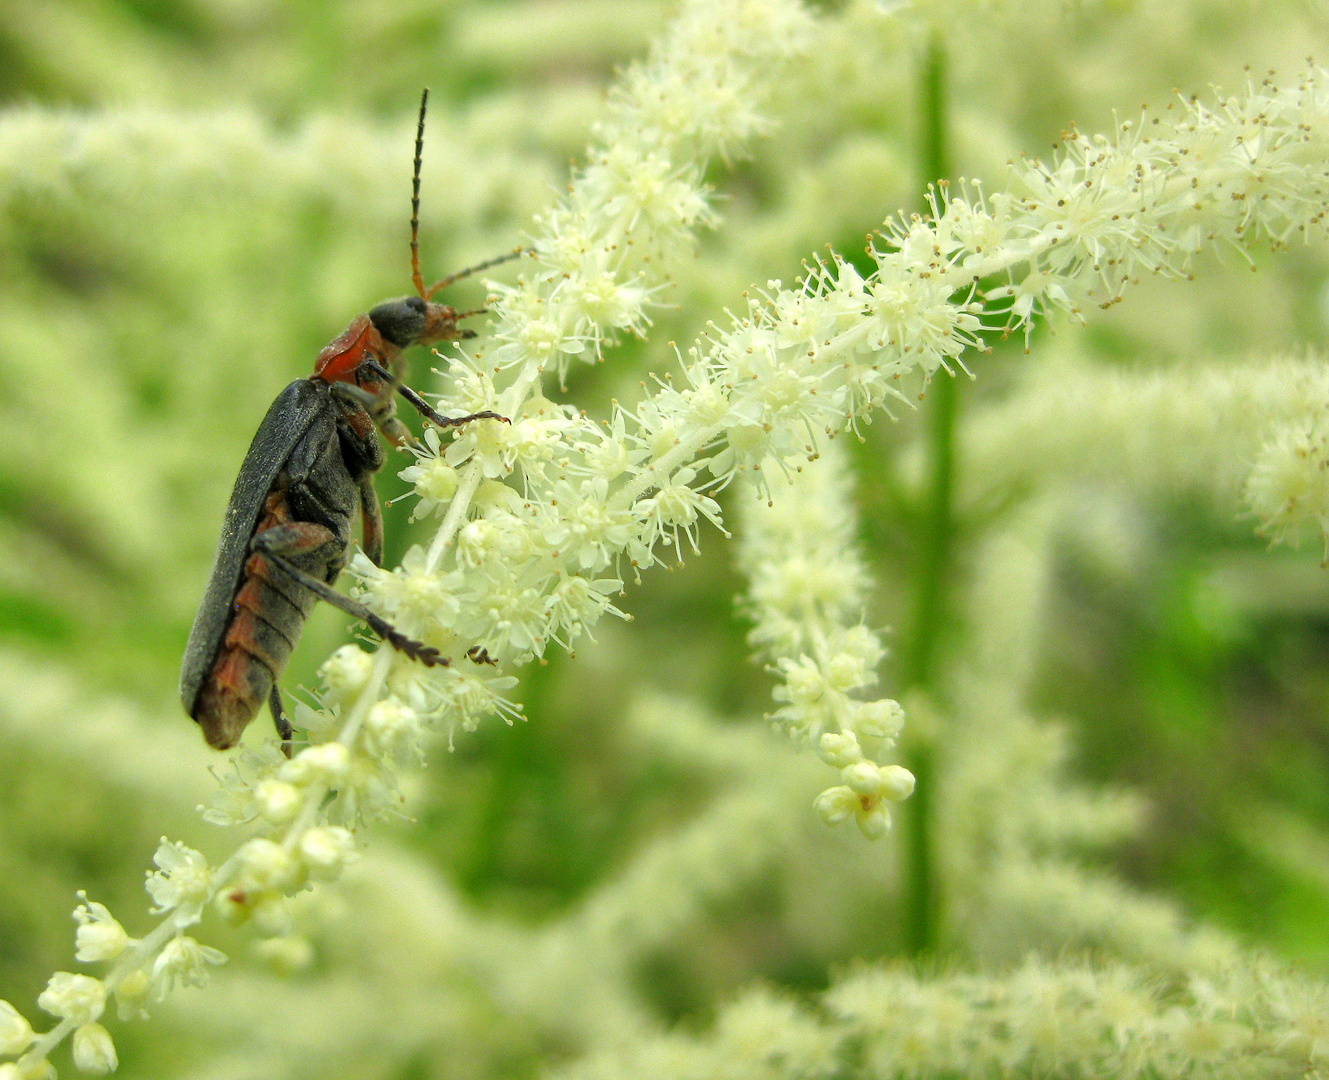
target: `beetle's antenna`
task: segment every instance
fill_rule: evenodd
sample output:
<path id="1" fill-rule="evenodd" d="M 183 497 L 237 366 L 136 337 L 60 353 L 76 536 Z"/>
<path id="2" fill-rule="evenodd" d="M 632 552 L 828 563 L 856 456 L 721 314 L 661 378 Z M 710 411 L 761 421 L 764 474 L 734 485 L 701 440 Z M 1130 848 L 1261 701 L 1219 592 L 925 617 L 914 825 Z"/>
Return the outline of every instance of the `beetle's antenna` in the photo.
<path id="1" fill-rule="evenodd" d="M 440 290 L 455 282 L 478 272 L 518 257 L 524 250 L 520 246 L 500 256 L 487 260 L 441 279 L 426 290 L 420 267 L 418 232 L 423 143 L 428 92 L 428 86 L 422 90 L 416 136 L 412 183 L 411 253 L 412 281 L 418 294 L 425 300 L 429 300 Z"/>
<path id="2" fill-rule="evenodd" d="M 430 299 L 440 290 L 460 280 L 478 272 L 519 257 L 524 251 L 523 247 L 519 246 L 511 251 L 499 256 L 489 259 L 448 276 L 435 283 L 426 291 L 421 294 L 426 299 Z"/>
<path id="3" fill-rule="evenodd" d="M 421 98 L 416 136 L 412 185 L 411 248 L 412 280 L 417 292 L 422 298 L 427 299 L 433 294 L 433 289 L 426 294 L 420 266 L 418 233 L 422 158 L 428 87 L 424 87 Z"/>

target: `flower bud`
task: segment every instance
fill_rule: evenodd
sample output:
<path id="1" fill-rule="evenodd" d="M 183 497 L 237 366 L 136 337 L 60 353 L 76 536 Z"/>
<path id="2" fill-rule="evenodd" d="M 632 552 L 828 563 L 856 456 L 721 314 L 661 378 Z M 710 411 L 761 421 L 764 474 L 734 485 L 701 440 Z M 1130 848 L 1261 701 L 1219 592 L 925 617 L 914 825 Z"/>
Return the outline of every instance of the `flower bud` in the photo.
<path id="1" fill-rule="evenodd" d="M 278 892 L 267 892 L 257 897 L 252 907 L 252 916 L 253 924 L 258 933 L 266 937 L 277 937 L 289 933 L 293 924 L 286 898 Z"/>
<path id="2" fill-rule="evenodd" d="M 839 733 L 824 733 L 821 737 L 819 747 L 821 757 L 825 763 L 837 768 L 844 768 L 862 759 L 862 754 L 856 737 L 853 732 L 843 732 Z"/>
<path id="3" fill-rule="evenodd" d="M 305 748 L 297 757 L 283 765 L 279 774 L 281 780 L 298 785 L 319 784 L 331 788 L 337 788 L 343 783 L 350 768 L 350 753 L 346 746 L 337 742 L 330 742 Z"/>
<path id="4" fill-rule="evenodd" d="M 114 959 L 122 953 L 132 940 L 103 904 L 88 900 L 85 893 L 79 892 L 80 897 L 85 901 L 74 910 L 73 917 L 80 924 L 76 932 L 76 959 L 82 962 L 94 962 Z"/>
<path id="5" fill-rule="evenodd" d="M 113 1071 L 117 1068 L 118 1060 L 113 1042 L 107 1029 L 98 1023 L 87 1023 L 76 1029 L 73 1035 L 72 1046 L 72 1054 L 76 1067 L 82 1072 L 100 1075 Z"/>
<path id="6" fill-rule="evenodd" d="M 908 798 L 914 792 L 916 781 L 914 775 L 907 769 L 898 765 L 889 765 L 880 769 L 882 795 L 886 798 L 898 802 Z"/>
<path id="7" fill-rule="evenodd" d="M 28 1022 L 8 1001 L 0 1000 L 0 1055 L 15 1055 L 21 1053 L 31 1044 L 35 1037 L 33 1030 Z"/>
<path id="8" fill-rule="evenodd" d="M 346 828 L 335 826 L 310 828 L 302 837 L 299 846 L 300 855 L 304 860 L 309 876 L 316 880 L 331 881 L 340 875 L 347 861 L 355 855 L 353 836 Z"/>
<path id="9" fill-rule="evenodd" d="M 373 656 L 354 645 L 347 644 L 337 649 L 319 669 L 319 675 L 330 696 L 337 700 L 344 700 L 360 692 L 368 681 L 373 669 Z"/>
<path id="10" fill-rule="evenodd" d="M 56 1080 L 56 1070 L 45 1057 L 34 1058 L 30 1056 L 25 1056 L 17 1061 L 0 1066 L 0 1080 Z"/>
<path id="11" fill-rule="evenodd" d="M 874 796 L 880 794 L 882 787 L 882 779 L 879 767 L 871 761 L 861 760 L 844 768 L 841 775 L 844 783 L 856 793 L 865 796 Z"/>
<path id="12" fill-rule="evenodd" d="M 213 909 L 223 921 L 232 926 L 238 926 L 247 921 L 252 912 L 253 896 L 241 887 L 228 887 L 220 890 L 212 902 Z"/>
<path id="13" fill-rule="evenodd" d="M 286 935 L 256 941 L 251 950 L 253 954 L 278 973 L 288 976 L 307 969 L 314 959 L 314 949 L 308 939 L 299 935 Z"/>
<path id="14" fill-rule="evenodd" d="M 300 791 L 292 784 L 279 780 L 268 778 L 258 782 L 255 791 L 256 797 L 261 814 L 265 820 L 274 825 L 288 824 L 296 818 L 303 803 Z"/>
<path id="15" fill-rule="evenodd" d="M 146 1015 L 143 1007 L 147 999 L 151 986 L 147 972 L 140 968 L 127 975 L 115 989 L 114 994 L 117 1004 L 117 1014 L 121 1020 L 128 1020 Z"/>
<path id="16" fill-rule="evenodd" d="M 858 806 L 858 799 L 852 790 L 844 786 L 837 786 L 824 790 L 814 802 L 814 808 L 827 825 L 835 825 L 843 821 L 855 812 Z"/>
<path id="17" fill-rule="evenodd" d="M 380 757 L 401 751 L 417 744 L 421 733 L 419 716 L 411 707 L 393 698 L 388 698 L 375 703 L 367 713 L 364 725 L 364 749 L 373 756 Z"/>
<path id="18" fill-rule="evenodd" d="M 864 813 L 860 813 L 857 818 L 857 823 L 863 835 L 869 839 L 877 839 L 891 827 L 891 812 L 884 802 L 879 802 Z"/>
<path id="19" fill-rule="evenodd" d="M 98 1019 L 104 1009 L 106 998 L 106 987 L 101 981 L 84 975 L 65 972 L 57 972 L 49 979 L 47 987 L 38 998 L 38 1005 L 45 1011 L 63 1019 L 68 1019 L 78 1024 L 84 1024 Z"/>
<path id="20" fill-rule="evenodd" d="M 239 869 L 236 875 L 237 886 L 247 892 L 255 893 L 273 890 L 284 890 L 296 881 L 299 871 L 296 860 L 279 845 L 271 840 L 255 837 L 246 842 L 236 853 Z"/>

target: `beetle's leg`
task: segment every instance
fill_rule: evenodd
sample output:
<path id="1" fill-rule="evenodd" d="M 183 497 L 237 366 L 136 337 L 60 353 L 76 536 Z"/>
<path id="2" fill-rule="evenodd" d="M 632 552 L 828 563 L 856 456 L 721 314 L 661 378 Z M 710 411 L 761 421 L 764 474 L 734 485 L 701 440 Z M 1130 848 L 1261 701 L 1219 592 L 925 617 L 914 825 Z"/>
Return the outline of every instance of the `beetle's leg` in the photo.
<path id="1" fill-rule="evenodd" d="M 408 637 L 362 604 L 338 592 L 326 583 L 298 568 L 276 549 L 268 538 L 268 534 L 279 531 L 275 529 L 256 534 L 251 546 L 297 583 L 352 617 L 364 622 L 381 638 L 410 658 L 430 666 L 446 666 L 450 662 L 434 648 Z"/>
<path id="2" fill-rule="evenodd" d="M 381 508 L 373 481 L 372 474 L 366 473 L 357 480 L 361 505 L 362 535 L 361 544 L 366 555 L 375 566 L 382 566 L 384 527 Z"/>
<path id="3" fill-rule="evenodd" d="M 414 437 L 396 416 L 395 403 L 390 393 L 376 394 L 365 388 L 349 382 L 339 381 L 331 384 L 332 395 L 343 408 L 344 415 L 351 416 L 353 412 L 362 410 L 389 441 L 398 446 L 414 443 Z M 385 371 L 375 363 L 377 371 Z"/>
<path id="4" fill-rule="evenodd" d="M 293 748 L 293 728 L 284 713 L 279 688 L 274 680 L 270 691 L 269 704 L 277 734 L 282 739 L 281 746 L 282 752 L 289 760 L 292 756 Z"/>
<path id="5" fill-rule="evenodd" d="M 488 410 L 457 418 L 444 417 L 433 409 L 412 389 L 404 384 L 374 360 L 366 360 L 362 366 L 367 367 L 378 377 L 391 385 L 427 419 L 440 427 L 454 427 L 480 419 L 493 419 L 510 424 L 509 418 Z"/>
<path id="6" fill-rule="evenodd" d="M 390 437 L 388 424 L 399 429 L 404 439 L 411 440 L 410 432 L 393 416 L 393 404 L 389 395 L 376 396 L 366 389 L 353 384 L 339 382 L 332 385 L 332 392 L 338 411 L 338 422 L 342 453 L 349 473 L 357 485 L 361 510 L 362 534 L 362 548 L 374 565 L 381 566 L 384 530 L 381 510 L 372 476 L 383 465 L 383 453 L 375 428 L 382 430 Z"/>

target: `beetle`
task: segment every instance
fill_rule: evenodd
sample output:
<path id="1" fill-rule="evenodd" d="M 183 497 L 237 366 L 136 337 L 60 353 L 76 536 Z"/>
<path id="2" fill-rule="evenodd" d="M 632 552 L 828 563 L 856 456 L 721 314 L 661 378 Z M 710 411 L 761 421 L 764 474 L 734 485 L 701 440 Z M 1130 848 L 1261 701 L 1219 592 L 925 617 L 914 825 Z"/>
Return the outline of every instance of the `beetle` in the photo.
<path id="1" fill-rule="evenodd" d="M 403 382 L 402 352 L 408 347 L 475 336 L 458 322 L 483 310 L 461 312 L 431 299 L 440 289 L 465 276 L 516 256 L 520 249 L 447 277 L 426 290 L 419 266 L 418 219 L 426 92 L 421 101 L 414 156 L 411 233 L 412 280 L 418 294 L 384 302 L 357 318 L 318 354 L 312 376 L 292 382 L 273 402 L 256 433 L 238 474 L 225 516 L 214 565 L 184 653 L 179 690 L 185 711 L 200 725 L 207 743 L 218 750 L 233 747 L 266 699 L 285 752 L 290 753 L 293 730 L 283 711 L 278 681 L 312 606 L 320 598 L 368 624 L 378 636 L 412 659 L 431 666 L 449 663 L 437 650 L 411 639 L 362 605 L 332 588 L 350 553 L 352 515 L 360 513 L 362 549 L 376 566 L 382 563 L 383 520 L 372 478 L 385 461 L 379 434 L 398 446 L 414 440 L 395 413 L 394 390 L 439 427 L 453 427 L 483 419 L 506 420 L 489 410 L 458 418 L 440 416 Z"/>

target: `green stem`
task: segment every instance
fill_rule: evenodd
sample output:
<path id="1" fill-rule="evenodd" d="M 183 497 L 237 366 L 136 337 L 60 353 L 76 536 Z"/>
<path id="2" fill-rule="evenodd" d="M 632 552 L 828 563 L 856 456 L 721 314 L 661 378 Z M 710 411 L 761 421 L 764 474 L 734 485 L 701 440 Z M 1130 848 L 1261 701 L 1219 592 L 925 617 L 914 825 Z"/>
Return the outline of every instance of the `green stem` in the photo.
<path id="1" fill-rule="evenodd" d="M 913 624 L 906 664 L 906 683 L 926 693 L 933 691 L 946 607 L 946 572 L 950 562 L 953 523 L 952 510 L 957 380 L 942 373 L 932 383 L 929 394 L 929 479 L 919 529 L 921 560 L 915 583 Z M 918 781 L 905 816 L 905 844 L 908 869 L 905 913 L 906 948 L 916 957 L 935 950 L 938 943 L 939 890 L 936 875 L 932 833 L 935 801 L 935 761 L 930 739 L 915 746 L 906 763 Z M 920 160 L 925 186 L 947 177 L 945 88 L 946 60 L 941 34 L 934 28 L 920 70 L 919 93 L 922 120 Z"/>

